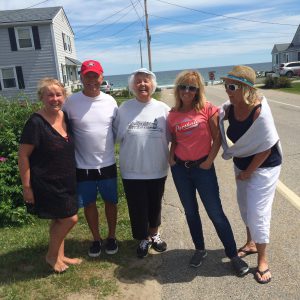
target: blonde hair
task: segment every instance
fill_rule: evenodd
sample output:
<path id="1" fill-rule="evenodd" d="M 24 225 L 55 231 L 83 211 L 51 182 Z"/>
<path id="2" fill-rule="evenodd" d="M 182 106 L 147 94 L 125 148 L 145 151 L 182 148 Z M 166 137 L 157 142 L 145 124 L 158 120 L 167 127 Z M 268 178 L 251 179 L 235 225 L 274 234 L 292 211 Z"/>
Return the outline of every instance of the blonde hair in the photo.
<path id="1" fill-rule="evenodd" d="M 243 98 L 245 103 L 250 106 L 254 104 L 257 98 L 259 98 L 259 96 L 257 90 L 247 85 L 241 84 L 241 86 L 243 93 Z"/>
<path id="2" fill-rule="evenodd" d="M 180 110 L 183 104 L 181 99 L 180 96 L 179 89 L 179 85 L 192 85 L 198 88 L 193 101 L 193 109 L 195 109 L 198 113 L 204 106 L 206 101 L 206 97 L 205 97 L 203 80 L 201 75 L 199 72 L 195 71 L 185 70 L 187 71 L 183 71 L 178 74 L 175 80 L 174 92 L 175 98 L 175 105 L 174 110 L 176 111 Z"/>
<path id="3" fill-rule="evenodd" d="M 68 97 L 64 86 L 61 82 L 54 78 L 46 77 L 47 78 L 43 78 L 38 82 L 37 91 L 37 95 L 39 100 L 42 100 L 43 92 L 44 94 L 45 89 L 49 88 L 49 86 L 51 86 L 55 85 L 61 88 L 64 98 Z"/>

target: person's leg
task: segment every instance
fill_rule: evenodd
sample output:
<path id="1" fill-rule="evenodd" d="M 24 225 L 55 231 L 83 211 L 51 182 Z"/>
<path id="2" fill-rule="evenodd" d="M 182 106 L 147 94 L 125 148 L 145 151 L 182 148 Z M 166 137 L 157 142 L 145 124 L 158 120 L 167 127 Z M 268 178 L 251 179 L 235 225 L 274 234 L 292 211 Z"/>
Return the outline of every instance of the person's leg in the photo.
<path id="1" fill-rule="evenodd" d="M 146 180 L 139 180 L 123 179 L 123 184 L 127 202 L 131 225 L 132 233 L 133 238 L 139 240 L 139 244 L 136 250 L 137 255 L 139 258 L 143 258 L 147 256 L 152 243 L 148 231 L 149 227 L 148 216 L 148 202 L 149 204 L 147 189 Z"/>
<path id="2" fill-rule="evenodd" d="M 84 214 L 93 237 L 94 241 L 100 241 L 101 239 L 100 233 L 99 230 L 99 216 L 98 209 L 96 205 L 96 201 L 89 204 L 85 207 L 84 208 Z"/>
<path id="3" fill-rule="evenodd" d="M 108 226 L 108 239 L 115 239 L 116 237 L 117 212 L 118 195 L 117 192 L 118 187 L 117 186 L 117 178 L 115 177 L 113 178 L 97 180 L 97 187 L 100 194 L 105 203 L 105 213 Z M 104 174 L 101 174 L 101 176 L 105 176 L 105 172 L 104 170 L 103 172 Z M 108 168 L 104 168 L 105 171 Z"/>
<path id="4" fill-rule="evenodd" d="M 131 225 L 132 233 L 133 238 L 139 240 L 147 239 L 149 235 L 148 234 L 148 230 L 149 226 L 148 221 L 148 197 L 146 191 L 145 180 L 123 179 L 124 192 L 125 192 L 128 208 Z"/>
<path id="5" fill-rule="evenodd" d="M 82 261 L 82 259 L 76 258 L 70 258 L 66 256 L 65 257 L 64 239 L 63 242 L 62 242 L 58 252 L 58 256 L 64 263 L 70 265 L 68 264 L 75 265 L 80 264 Z M 74 216 L 74 226 L 78 221 L 78 215 Z M 72 229 L 71 227 L 70 231 Z"/>
<path id="6" fill-rule="evenodd" d="M 54 271 L 59 272 L 64 272 L 68 267 L 63 260 L 64 255 L 63 250 L 64 252 L 64 240 L 66 236 L 73 226 L 77 223 L 78 219 L 77 215 L 67 218 L 59 219 L 55 219 L 51 221 L 50 228 L 50 234 L 48 251 L 46 255 L 46 262 L 52 267 Z"/>
<path id="7" fill-rule="evenodd" d="M 161 223 L 161 215 L 162 199 L 164 192 L 166 177 L 165 177 L 157 179 L 149 180 L 148 184 L 149 202 L 148 218 L 149 222 L 149 233 L 151 236 L 156 234 Z"/>
<path id="8" fill-rule="evenodd" d="M 252 238 L 255 242 L 258 253 L 257 269 L 256 278 L 259 283 L 268 283 L 271 279 L 271 273 L 269 270 L 266 251 L 267 244 L 269 243 L 270 227 L 272 205 L 276 188 L 276 186 L 280 172 L 280 166 L 270 168 L 262 168 L 257 170 L 248 181 L 248 212 L 247 216 L 248 220 L 250 233 Z"/>
<path id="9" fill-rule="evenodd" d="M 250 254 L 254 254 L 258 252 L 257 251 L 255 243 L 252 239 L 248 225 L 247 218 L 247 182 L 245 181 L 237 180 L 236 178 L 236 195 L 241 217 L 246 226 L 246 233 L 247 237 L 246 242 L 243 246 L 239 248 L 238 253 L 239 257 L 244 257 Z M 235 165 L 234 168 L 235 176 L 237 176 L 240 171 Z"/>
<path id="10" fill-rule="evenodd" d="M 94 242 L 95 241 L 100 241 L 101 237 L 99 231 L 99 217 L 98 210 L 96 205 L 97 191 L 97 181 L 93 180 L 86 180 L 88 181 L 84 181 L 78 182 L 77 187 L 77 191 L 79 208 L 84 207 L 84 214 L 93 237 Z"/>
<path id="11" fill-rule="evenodd" d="M 167 246 L 166 242 L 162 240 L 158 229 L 161 223 L 161 215 L 162 199 L 164 192 L 166 177 L 155 179 L 148 181 L 149 206 L 148 216 L 149 224 L 149 234 L 151 238 L 152 242 L 152 248 L 158 252 L 162 252 L 166 250 Z"/>
<path id="12" fill-rule="evenodd" d="M 112 203 L 107 201 L 105 201 L 105 213 L 107 221 L 108 227 L 108 238 L 116 239 L 116 235 L 115 233 L 116 231 L 117 215 L 117 204 Z"/>
<path id="13" fill-rule="evenodd" d="M 257 265 L 258 263 L 257 271 L 255 276 L 257 277 L 258 281 L 265 283 L 265 282 L 269 282 L 271 279 L 271 273 L 268 266 L 267 255 L 266 250 L 267 244 L 265 243 L 260 243 L 262 244 L 256 243 L 257 253 L 258 251 Z"/>
<path id="14" fill-rule="evenodd" d="M 251 254 L 256 254 L 257 252 L 257 248 L 255 243 L 252 238 L 249 228 L 249 227 L 246 226 L 246 230 L 247 238 L 246 242 L 243 246 L 238 249 L 238 253 L 239 257 L 243 258 L 244 257 Z"/>
<path id="15" fill-rule="evenodd" d="M 190 175 L 191 169 L 188 169 L 181 165 L 174 164 L 171 169 L 173 180 L 177 190 L 180 200 L 184 208 L 187 221 L 192 239 L 196 249 L 200 250 L 204 250 L 205 248 L 203 233 L 202 227 L 196 195 L 196 188 Z"/>
<path id="16" fill-rule="evenodd" d="M 235 241 L 231 226 L 223 210 L 219 193 L 219 188 L 216 175 L 214 165 L 209 170 L 205 170 L 200 168 L 193 169 L 193 178 L 196 184 L 197 188 L 199 194 L 206 211 L 215 228 L 219 238 L 224 246 L 226 256 L 231 260 L 231 263 L 238 277 L 239 276 L 243 276 L 247 274 L 249 270 L 249 267 L 238 255 Z"/>
<path id="17" fill-rule="evenodd" d="M 225 249 L 226 257 L 232 258 L 237 256 L 237 252 L 236 245 L 231 227 L 229 222 L 223 210 L 219 193 L 219 188 L 216 175 L 214 165 L 209 170 L 205 170 L 200 168 L 193 168 L 191 173 L 202 202 L 209 217 L 212 222 L 221 241 Z"/>

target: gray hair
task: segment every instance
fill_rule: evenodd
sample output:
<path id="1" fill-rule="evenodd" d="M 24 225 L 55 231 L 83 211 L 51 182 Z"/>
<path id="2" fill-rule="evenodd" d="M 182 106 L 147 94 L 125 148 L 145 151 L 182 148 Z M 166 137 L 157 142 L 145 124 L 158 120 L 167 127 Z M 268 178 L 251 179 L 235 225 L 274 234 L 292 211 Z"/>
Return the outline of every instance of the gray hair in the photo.
<path id="1" fill-rule="evenodd" d="M 136 94 L 134 90 L 134 83 L 136 75 L 140 74 L 144 74 L 144 76 L 151 79 L 153 90 L 152 88 L 151 95 L 155 92 L 157 85 L 157 83 L 155 75 L 150 71 L 146 73 L 146 72 L 141 71 L 137 71 L 130 75 L 128 81 L 129 91 L 136 96 Z"/>

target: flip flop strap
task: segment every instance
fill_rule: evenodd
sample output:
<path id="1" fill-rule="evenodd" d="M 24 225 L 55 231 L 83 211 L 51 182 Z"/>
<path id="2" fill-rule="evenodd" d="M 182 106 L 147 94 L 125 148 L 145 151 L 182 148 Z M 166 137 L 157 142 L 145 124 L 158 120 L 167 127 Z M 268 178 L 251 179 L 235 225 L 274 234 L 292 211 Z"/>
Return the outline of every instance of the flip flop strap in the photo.
<path id="1" fill-rule="evenodd" d="M 257 272 L 261 275 L 259 276 L 262 276 L 268 272 L 270 272 L 270 269 L 269 268 L 263 271 L 259 271 L 257 268 Z"/>

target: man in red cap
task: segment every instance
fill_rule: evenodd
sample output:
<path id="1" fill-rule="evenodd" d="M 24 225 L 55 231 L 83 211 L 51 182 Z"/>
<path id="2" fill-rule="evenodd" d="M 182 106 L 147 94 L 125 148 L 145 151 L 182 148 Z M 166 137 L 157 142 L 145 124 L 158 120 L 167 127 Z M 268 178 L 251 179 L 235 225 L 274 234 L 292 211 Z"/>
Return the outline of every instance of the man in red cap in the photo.
<path id="1" fill-rule="evenodd" d="M 115 160 L 112 124 L 117 112 L 117 103 L 113 97 L 100 91 L 100 87 L 103 80 L 103 69 L 100 63 L 94 60 L 87 60 L 82 63 L 80 76 L 83 86 L 83 90 L 70 96 L 65 103 L 64 110 L 67 114 L 70 122 L 75 145 L 75 154 L 77 170 L 77 179 L 78 183 L 77 187 L 79 207 L 84 207 L 85 216 L 93 237 L 93 241 L 88 253 L 90 257 L 98 257 L 101 253 L 103 246 L 103 242 L 99 232 L 99 216 L 96 204 L 96 200 L 98 192 L 105 203 L 105 212 L 108 225 L 108 235 L 105 245 L 105 252 L 112 255 L 118 251 L 118 247 L 115 235 L 117 216 L 117 204 L 118 200 L 117 191 L 117 170 Z"/>

